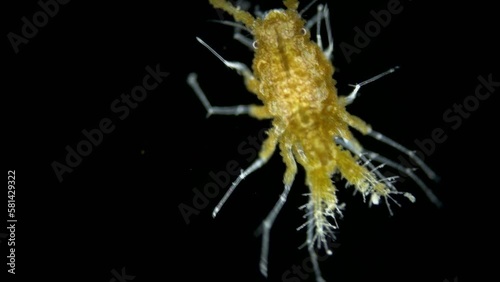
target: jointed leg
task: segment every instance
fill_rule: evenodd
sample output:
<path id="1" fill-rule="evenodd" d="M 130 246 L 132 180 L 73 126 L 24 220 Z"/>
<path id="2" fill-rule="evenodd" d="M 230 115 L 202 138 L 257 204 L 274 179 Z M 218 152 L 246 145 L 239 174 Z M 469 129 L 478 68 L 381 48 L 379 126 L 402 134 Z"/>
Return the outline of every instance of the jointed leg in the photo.
<path id="1" fill-rule="evenodd" d="M 271 117 L 265 106 L 259 105 L 242 105 L 221 107 L 217 106 L 212 106 L 208 100 L 206 96 L 199 85 L 197 81 L 197 73 L 190 73 L 187 78 L 187 82 L 191 87 L 204 106 L 207 112 L 207 117 L 213 114 L 222 115 L 236 115 L 247 114 L 253 117 L 260 119 L 266 119 Z"/>
<path id="2" fill-rule="evenodd" d="M 278 141 L 278 135 L 275 130 L 270 130 L 268 137 L 264 142 L 262 146 L 261 150 L 259 154 L 259 158 L 252 163 L 247 169 L 241 171 L 240 175 L 236 179 L 218 204 L 213 211 L 212 216 L 215 217 L 234 190 L 243 179 L 250 174 L 261 167 L 267 162 L 274 152 Z"/>
<path id="3" fill-rule="evenodd" d="M 327 32 L 328 42 L 328 47 L 323 51 L 326 57 L 330 60 L 332 59 L 332 55 L 334 46 L 334 42 L 332 34 L 330 21 L 329 16 L 329 12 L 328 5 L 325 5 L 322 12 L 323 12 L 323 19 L 324 17 Z"/>
<path id="4" fill-rule="evenodd" d="M 266 107 L 255 105 L 243 105 L 224 107 L 212 106 L 201 89 L 197 81 L 197 75 L 194 73 L 190 73 L 187 79 L 188 84 L 192 87 L 198 97 L 206 109 L 208 117 L 213 114 L 226 115 L 233 115 L 248 114 L 259 119 L 263 119 L 271 117 Z M 231 62 L 226 60 L 221 56 L 212 48 L 199 38 L 196 39 L 208 49 L 227 66 L 235 70 L 244 77 L 246 87 L 251 92 L 258 94 L 259 84 L 251 72 L 245 64 L 238 62 Z"/>
<path id="5" fill-rule="evenodd" d="M 366 134 L 394 148 L 408 156 L 411 159 L 424 171 L 429 178 L 435 181 L 439 181 L 439 176 L 416 155 L 414 151 L 411 151 L 404 146 L 380 133 L 373 130 L 368 126 L 363 125 L 362 119 L 357 120 L 358 126 L 352 126 L 364 133 L 363 127 L 368 129 Z M 437 197 L 423 181 L 414 173 L 412 168 L 408 168 L 401 165 L 376 153 L 364 150 L 360 153 L 361 159 L 367 158 L 363 155 L 368 154 L 369 159 L 371 159 L 391 167 L 409 176 L 424 192 L 431 202 L 438 207 L 442 206 L 441 201 Z"/>
<path id="6" fill-rule="evenodd" d="M 390 138 L 385 136 L 379 132 L 374 131 L 371 127 L 358 117 L 350 115 L 346 115 L 346 122 L 352 127 L 364 134 L 372 137 L 396 149 L 410 157 L 425 172 L 430 179 L 437 181 L 439 178 L 416 154 L 400 144 Z M 361 87 L 378 79 L 395 71 L 400 67 L 395 67 L 386 71 L 360 83 L 354 85 L 354 90 L 347 96 L 343 96 L 340 98 L 342 103 L 345 105 L 352 103 L 356 97 L 358 92 Z"/>
<path id="7" fill-rule="evenodd" d="M 439 178 L 434 171 L 427 166 L 415 153 L 415 152 L 408 149 L 402 145 L 380 133 L 376 131 L 372 130 L 366 134 L 394 148 L 405 154 L 418 164 L 417 165 L 426 173 L 426 175 L 431 179 L 437 181 L 439 180 Z"/>
<path id="8" fill-rule="evenodd" d="M 270 231 L 276 218 L 287 199 L 288 194 L 291 188 L 295 175 L 297 171 L 297 166 L 292 153 L 291 145 L 281 145 L 280 147 L 283 158 L 286 165 L 286 171 L 284 177 L 284 190 L 281 195 L 274 207 L 268 215 L 264 220 L 261 227 L 262 229 L 263 237 L 262 242 L 260 264 L 259 264 L 261 273 L 267 278 L 268 253 L 269 247 L 269 243 Z"/>
<path id="9" fill-rule="evenodd" d="M 334 42 L 332 34 L 331 25 L 329 17 L 329 10 L 327 5 L 321 5 L 321 4 L 317 6 L 317 14 L 307 22 L 305 27 L 309 30 L 316 24 L 316 42 L 326 57 L 330 60 L 332 59 L 332 55 L 334 46 Z M 321 35 L 321 21 L 324 19 L 327 32 L 328 44 L 327 48 L 323 50 L 323 45 Z M 302 11 L 300 13 L 309 8 L 315 1 L 313 1 Z"/>
<path id="10" fill-rule="evenodd" d="M 412 169 L 401 165 L 376 153 L 363 149 L 361 151 L 357 150 L 347 141 L 342 138 L 335 138 L 336 142 L 360 157 L 360 159 L 364 161 L 366 166 L 372 170 L 381 181 L 394 191 L 391 193 L 396 193 L 395 189 L 391 182 L 392 180 L 385 177 L 381 174 L 377 167 L 370 163 L 370 160 L 374 160 L 385 165 L 387 165 L 409 176 L 424 192 L 431 202 L 438 207 L 442 206 L 441 202 L 435 195 L 424 183 L 418 176 L 414 174 Z M 432 170 L 413 152 L 396 142 L 380 133 L 370 130 L 368 134 L 369 135 L 393 147 L 409 156 L 412 159 L 424 170 L 429 177 L 434 180 L 438 178 Z M 411 199 L 409 194 L 405 194 L 406 197 Z"/>

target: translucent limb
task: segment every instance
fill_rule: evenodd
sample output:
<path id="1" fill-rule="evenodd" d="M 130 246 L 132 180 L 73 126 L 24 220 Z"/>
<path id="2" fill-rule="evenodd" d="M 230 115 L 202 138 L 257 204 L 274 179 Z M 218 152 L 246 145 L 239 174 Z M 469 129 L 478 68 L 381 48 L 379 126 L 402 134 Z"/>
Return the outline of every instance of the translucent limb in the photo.
<path id="1" fill-rule="evenodd" d="M 261 107 L 256 105 L 241 105 L 224 107 L 214 106 L 211 105 L 206 96 L 199 85 L 197 81 L 197 77 L 196 73 L 190 73 L 187 78 L 187 82 L 191 87 L 205 108 L 207 112 L 207 117 L 213 114 L 222 115 L 233 115 L 250 114 L 253 107 Z"/>
<path id="2" fill-rule="evenodd" d="M 357 117 L 353 116 L 348 116 L 346 122 L 352 127 L 367 135 L 372 137 L 394 148 L 408 156 L 412 160 L 420 167 L 429 178 L 435 181 L 439 181 L 439 176 L 429 167 L 412 151 L 402 145 L 379 132 L 375 131 L 363 121 Z M 399 67 L 395 67 L 360 83 L 353 85 L 356 88 L 347 96 L 341 97 L 345 105 L 352 103 L 356 97 L 358 92 L 361 87 L 395 71 Z M 410 176 L 420 187 L 434 204 L 439 207 L 441 203 L 437 198 L 419 178 L 409 170 L 405 170 L 408 176 Z M 395 168 L 399 170 L 396 166 Z"/>
<path id="3" fill-rule="evenodd" d="M 268 276 L 268 261 L 269 245 L 270 231 L 275 220 L 281 209 L 285 203 L 287 199 L 288 194 L 291 188 L 291 185 L 286 185 L 279 199 L 275 205 L 262 224 L 262 229 L 263 235 L 262 241 L 261 254 L 259 266 L 261 274 L 266 277 Z"/>
<path id="4" fill-rule="evenodd" d="M 383 163 L 390 167 L 391 167 L 410 177 L 421 189 L 426 195 L 432 203 L 438 207 L 442 207 L 442 202 L 438 198 L 432 191 L 413 171 L 413 169 L 403 166 L 377 153 L 368 150 L 364 150 L 364 153 L 368 155 L 370 159 L 371 159 L 380 163 Z"/>
<path id="5" fill-rule="evenodd" d="M 272 117 L 267 110 L 266 106 L 258 105 L 241 105 L 221 107 L 219 106 L 212 106 L 197 81 L 197 73 L 190 73 L 187 78 L 187 82 L 191 87 L 205 108 L 207 112 L 207 117 L 213 114 L 220 115 L 236 115 L 247 114 L 253 117 L 260 119 L 267 119 Z"/>
<path id="6" fill-rule="evenodd" d="M 256 44 L 254 40 L 249 38 L 245 36 L 240 32 L 236 30 L 235 31 L 234 35 L 233 33 L 233 38 L 245 46 L 252 50 L 255 50 L 256 46 L 255 44 Z"/>
<path id="7" fill-rule="evenodd" d="M 265 164 L 267 160 L 259 158 L 251 164 L 247 169 L 241 171 L 240 174 L 234 182 L 214 209 L 212 215 L 215 218 L 218 213 L 224 204 L 231 195 L 235 189 L 243 179 L 253 172 L 261 167 Z"/>
<path id="8" fill-rule="evenodd" d="M 423 160 L 418 157 L 415 152 L 408 149 L 407 148 L 379 132 L 372 130 L 366 134 L 394 148 L 403 153 L 412 159 L 425 173 L 429 178 L 435 181 L 439 181 L 439 178 L 435 172 L 423 162 Z"/>
<path id="9" fill-rule="evenodd" d="M 277 202 L 271 211 L 262 223 L 261 228 L 263 234 L 261 252 L 261 256 L 259 265 L 260 267 L 260 271 L 263 276 L 267 277 L 268 265 L 268 259 L 270 231 L 276 218 L 283 206 L 286 202 L 288 194 L 291 188 L 295 175 L 297 171 L 297 166 L 292 153 L 291 146 L 287 145 L 288 146 L 281 146 L 284 161 L 286 165 L 286 170 L 284 180 L 285 187 Z"/>
<path id="10" fill-rule="evenodd" d="M 303 10 L 300 10 L 299 15 L 302 17 L 305 12 L 311 8 L 311 6 L 317 2 L 317 0 L 314 0 L 310 2 L 306 5 L 307 6 L 301 9 Z"/>
<path id="11" fill-rule="evenodd" d="M 225 25 L 234 27 L 234 31 L 233 38 L 250 49 L 253 50 L 255 49 L 254 45 L 254 41 L 241 33 L 242 29 L 249 33 L 251 33 L 251 31 L 246 27 L 243 24 L 236 22 L 224 20 L 211 20 L 211 22 L 219 23 Z"/>
<path id="12" fill-rule="evenodd" d="M 393 178 L 389 177 L 390 178 L 385 177 L 379 172 L 380 166 L 375 167 L 371 164 L 371 160 L 375 161 L 393 168 L 403 173 L 411 178 L 421 189 L 426 195 L 432 203 L 438 207 L 441 207 L 442 205 L 441 201 L 437 197 L 425 183 L 415 174 L 414 175 L 413 169 L 405 167 L 377 153 L 363 149 L 362 153 L 361 151 L 356 151 L 354 147 L 350 145 L 348 141 L 338 137 L 334 139 L 337 143 L 342 145 L 342 146 L 356 154 L 365 162 L 364 165 L 368 166 L 377 176 L 381 180 L 389 187 L 395 192 L 392 193 L 398 193 L 392 184 Z M 413 202 L 414 198 L 411 194 L 407 193 L 401 193 Z M 372 202 L 377 202 L 377 198 L 371 198 Z"/>
<path id="13" fill-rule="evenodd" d="M 269 135 L 263 144 L 258 159 L 251 164 L 247 169 L 241 171 L 240 175 L 237 178 L 232 184 L 221 200 L 214 209 L 212 215 L 215 218 L 219 211 L 241 181 L 253 172 L 263 166 L 267 162 L 274 152 L 278 141 L 278 136 L 277 131 L 273 130 L 269 132 Z"/>
<path id="14" fill-rule="evenodd" d="M 246 78 L 253 78 L 253 75 L 249 69 L 246 65 L 240 62 L 234 61 L 228 61 L 226 60 L 220 55 L 211 47 L 201 39 L 198 37 L 196 37 L 199 43 L 200 43 L 205 47 L 211 52 L 228 67 L 237 71 L 238 73 Z"/>
<path id="15" fill-rule="evenodd" d="M 324 51 L 325 56 L 330 60 L 332 59 L 332 55 L 334 46 L 334 42 L 332 34 L 331 25 L 329 17 L 329 12 L 328 5 L 325 5 L 323 11 L 323 17 L 325 22 L 327 33 L 328 42 L 328 46 Z"/>
<path id="16" fill-rule="evenodd" d="M 327 5 L 321 5 L 321 4 L 317 6 L 317 13 L 315 16 L 308 20 L 305 26 L 306 29 L 309 30 L 316 24 L 316 42 L 327 58 L 331 60 L 334 47 L 334 43 L 329 15 L 329 10 Z M 328 44 L 327 48 L 324 50 L 322 41 L 321 32 L 321 21 L 324 19 L 327 32 Z M 307 6 L 298 14 L 302 14 L 305 10 L 309 9 L 312 4 L 317 1 L 313 1 Z"/>
<path id="17" fill-rule="evenodd" d="M 248 90 L 258 95 L 259 91 L 259 81 L 255 78 L 253 74 L 246 65 L 240 62 L 234 61 L 228 61 L 226 60 L 212 48 L 197 36 L 197 40 L 228 67 L 237 71 L 237 73 L 243 76 L 245 84 Z"/>
<path id="18" fill-rule="evenodd" d="M 386 177 L 378 170 L 384 166 L 382 165 L 376 167 L 372 164 L 370 159 L 368 159 L 365 155 L 346 139 L 339 137 L 335 137 L 335 142 L 359 157 L 363 162 L 363 166 L 368 167 L 370 173 L 375 175 L 377 178 L 370 178 L 368 175 L 367 178 L 371 186 L 369 190 L 362 194 L 364 198 L 367 194 L 371 193 L 370 201 L 370 205 L 373 204 L 378 205 L 380 197 L 379 193 L 373 193 L 373 189 L 379 186 L 379 183 L 383 183 L 393 194 L 398 190 L 392 185 L 393 179 Z M 391 198 L 388 192 L 385 196 L 386 203 L 391 217 L 393 214 L 392 210 L 388 201 L 387 200 L 387 196 L 392 200 L 399 206 L 399 205 L 395 200 Z"/>
<path id="19" fill-rule="evenodd" d="M 343 99 L 344 105 L 348 105 L 352 103 L 355 99 L 357 96 L 358 92 L 361 87 L 365 85 L 381 78 L 391 73 L 400 68 L 397 66 L 395 67 L 390 69 L 371 78 L 364 81 L 363 82 L 352 85 L 353 84 L 349 85 L 355 88 L 354 89 L 348 96 L 341 96 L 342 101 Z"/>
<path id="20" fill-rule="evenodd" d="M 252 32 L 242 24 L 237 22 L 230 21 L 224 20 L 208 20 L 211 22 L 219 23 L 225 25 L 234 27 L 240 29 L 246 30 L 248 32 Z"/>

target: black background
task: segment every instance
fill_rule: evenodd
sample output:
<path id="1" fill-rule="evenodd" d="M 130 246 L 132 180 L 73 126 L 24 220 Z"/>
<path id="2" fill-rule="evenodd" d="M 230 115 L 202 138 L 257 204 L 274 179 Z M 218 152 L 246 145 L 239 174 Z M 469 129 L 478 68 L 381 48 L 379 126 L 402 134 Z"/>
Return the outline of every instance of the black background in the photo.
<path id="1" fill-rule="evenodd" d="M 227 59 L 251 63 L 251 51 L 231 38 L 233 28 L 208 21 L 212 19 L 231 19 L 225 13 L 215 11 L 206 1 L 177 2 L 143 1 L 105 3 L 94 1 L 73 1 L 61 6 L 57 14 L 15 53 L 7 37 L 10 31 L 20 35 L 24 15 L 29 19 L 41 8 L 35 1 L 7 1 L 9 6 L 2 9 L 4 58 L 3 89 L 5 170 L 15 169 L 17 193 L 16 266 L 18 281 L 26 281 L 29 276 L 52 281 L 112 281 L 114 269 L 135 276 L 134 281 L 265 281 L 258 272 L 260 239 L 252 234 L 277 200 L 282 188 L 283 163 L 277 153 L 267 165 L 244 180 L 216 218 L 212 220 L 211 211 L 223 194 L 218 195 L 187 224 L 178 209 L 181 203 L 193 206 L 193 188 L 201 189 L 212 180 L 208 173 L 224 171 L 228 161 L 234 160 L 243 167 L 249 166 L 248 156 L 238 153 L 238 145 L 268 126 L 269 122 L 255 120 L 245 116 L 215 116 L 205 119 L 205 110 L 185 81 L 189 72 L 197 72 L 200 83 L 213 105 L 231 105 L 253 103 L 257 100 L 246 91 L 239 76 L 223 64 L 194 39 L 198 35 Z M 369 12 L 385 9 L 388 1 L 333 1 L 329 4 L 335 43 L 334 62 L 340 95 L 351 91 L 347 84 L 361 81 L 396 65 L 402 67 L 396 73 L 365 87 L 349 111 L 369 122 L 377 130 L 411 148 L 416 148 L 415 141 L 429 138 L 436 127 L 444 130 L 448 140 L 438 145 L 426 161 L 443 179 L 440 183 L 427 182 L 444 203 L 444 208 L 436 209 L 410 180 L 398 184 L 400 190 L 412 192 L 418 199 L 413 205 L 401 197 L 402 208 L 392 205 L 395 215 L 390 218 L 384 205 L 369 208 L 359 195 L 354 196 L 339 183 L 339 198 L 348 205 L 340 227 L 334 255 L 320 265 L 327 281 L 449 281 L 455 279 L 477 281 L 491 269 L 485 262 L 484 253 L 491 252 L 492 224 L 496 223 L 493 196 L 497 152 L 493 132 L 498 128 L 493 121 L 497 93 L 484 100 L 455 131 L 443 118 L 443 113 L 474 93 L 478 76 L 498 78 L 498 61 L 493 58 L 499 47 L 493 42 L 497 34 L 492 8 L 478 4 L 438 4 L 421 1 L 402 1 L 403 11 L 348 63 L 338 46 L 342 42 L 353 45 L 354 26 L 362 28 L 373 19 Z M 295 230 L 304 220 L 298 207 L 306 202 L 303 170 L 299 170 L 292 192 L 272 230 L 268 281 L 283 281 L 283 273 L 307 259 L 307 252 L 296 248 L 305 241 L 305 232 Z M 68 145 L 74 148 L 84 137 L 80 131 L 95 129 L 105 117 L 111 118 L 116 128 L 70 173 L 60 183 L 50 165 L 55 161 L 63 163 Z M 143 81 L 146 66 L 157 66 L 170 75 L 121 121 L 109 108 L 113 101 Z M 368 148 L 394 158 L 398 156 L 397 152 L 366 137 L 359 139 Z M 283 6 L 279 1 L 257 1 L 264 10 Z M 2 239 L 2 272 L 5 272 L 6 241 Z"/>

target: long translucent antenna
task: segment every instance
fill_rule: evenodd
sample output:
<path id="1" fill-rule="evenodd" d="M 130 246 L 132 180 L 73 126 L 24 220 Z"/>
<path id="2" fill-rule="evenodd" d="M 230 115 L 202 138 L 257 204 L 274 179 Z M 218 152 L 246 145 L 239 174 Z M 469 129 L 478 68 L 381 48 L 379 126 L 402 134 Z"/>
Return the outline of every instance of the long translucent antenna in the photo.
<path id="1" fill-rule="evenodd" d="M 214 209 L 212 215 L 215 218 L 217 214 L 220 210 L 224 204 L 231 195 L 240 182 L 247 176 L 262 166 L 267 161 L 264 159 L 260 158 L 255 161 L 246 169 L 241 171 L 241 172 L 237 179 L 233 182 L 231 186 L 217 205 Z"/>
<path id="2" fill-rule="evenodd" d="M 407 148 L 379 132 L 372 130 L 366 134 L 394 148 L 405 154 L 413 160 L 425 173 L 429 178 L 435 181 L 439 181 L 439 178 L 436 173 L 421 160 L 415 153 L 415 152 L 408 149 Z"/>

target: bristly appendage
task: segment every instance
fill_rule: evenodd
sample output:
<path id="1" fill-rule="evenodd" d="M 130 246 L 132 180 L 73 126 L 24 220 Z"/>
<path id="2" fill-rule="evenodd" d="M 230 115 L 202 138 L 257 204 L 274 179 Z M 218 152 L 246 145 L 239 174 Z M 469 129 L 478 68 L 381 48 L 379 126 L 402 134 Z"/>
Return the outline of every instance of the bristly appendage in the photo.
<path id="1" fill-rule="evenodd" d="M 402 152 L 415 161 L 431 179 L 437 179 L 436 174 L 429 168 L 411 151 L 389 138 L 374 130 L 361 119 L 348 113 L 345 107 L 354 101 L 361 87 L 395 71 L 396 67 L 355 85 L 353 91 L 348 96 L 338 96 L 333 77 L 334 68 L 330 60 L 333 53 L 333 38 L 330 25 L 328 6 L 318 5 L 317 14 L 308 23 L 300 17 L 304 11 L 298 12 L 298 0 L 283 0 L 286 9 L 271 10 L 255 18 L 251 13 L 234 6 L 226 0 L 209 0 L 213 7 L 221 9 L 230 14 L 236 22 L 221 21 L 235 28 L 234 38 L 255 52 L 251 70 L 244 63 L 226 60 L 201 39 L 196 39 L 228 67 L 235 70 L 243 77 L 247 89 L 258 97 L 263 105 L 242 105 L 226 107 L 212 106 L 199 86 L 194 72 L 188 76 L 188 82 L 206 109 L 208 114 L 235 115 L 246 114 L 259 119 L 271 119 L 272 123 L 257 159 L 238 176 L 214 210 L 214 218 L 238 184 L 247 176 L 264 165 L 279 147 L 286 169 L 283 180 L 284 189 L 279 199 L 261 225 L 262 243 L 260 270 L 267 277 L 267 270 L 270 229 L 286 200 L 297 171 L 297 161 L 306 171 L 306 184 L 309 190 L 307 203 L 301 207 L 305 212 L 306 222 L 297 229 L 306 228 L 307 238 L 306 242 L 316 276 L 317 281 L 323 281 L 317 259 L 316 250 L 323 248 L 330 254 L 327 238 L 334 238 L 334 232 L 338 227 L 336 217 L 342 215 L 343 204 L 339 203 L 336 194 L 336 187 L 332 181 L 332 175 L 339 174 L 345 181 L 347 186 L 352 186 L 372 205 L 384 200 L 392 215 L 389 200 L 399 205 L 392 196 L 401 194 L 414 203 L 415 198 L 407 192 L 398 192 L 393 184 L 395 177 L 385 177 L 379 170 L 385 165 L 396 169 L 412 178 L 424 191 L 431 201 L 439 206 L 440 202 L 419 177 L 414 174 L 412 169 L 404 167 L 376 153 L 365 150 L 350 132 L 351 128 L 376 139 Z M 323 22 L 326 26 L 328 46 L 324 49 L 319 29 Z M 316 27 L 316 42 L 312 41 L 310 31 L 311 27 Z M 251 33 L 253 40 L 241 34 L 242 30 Z"/>

